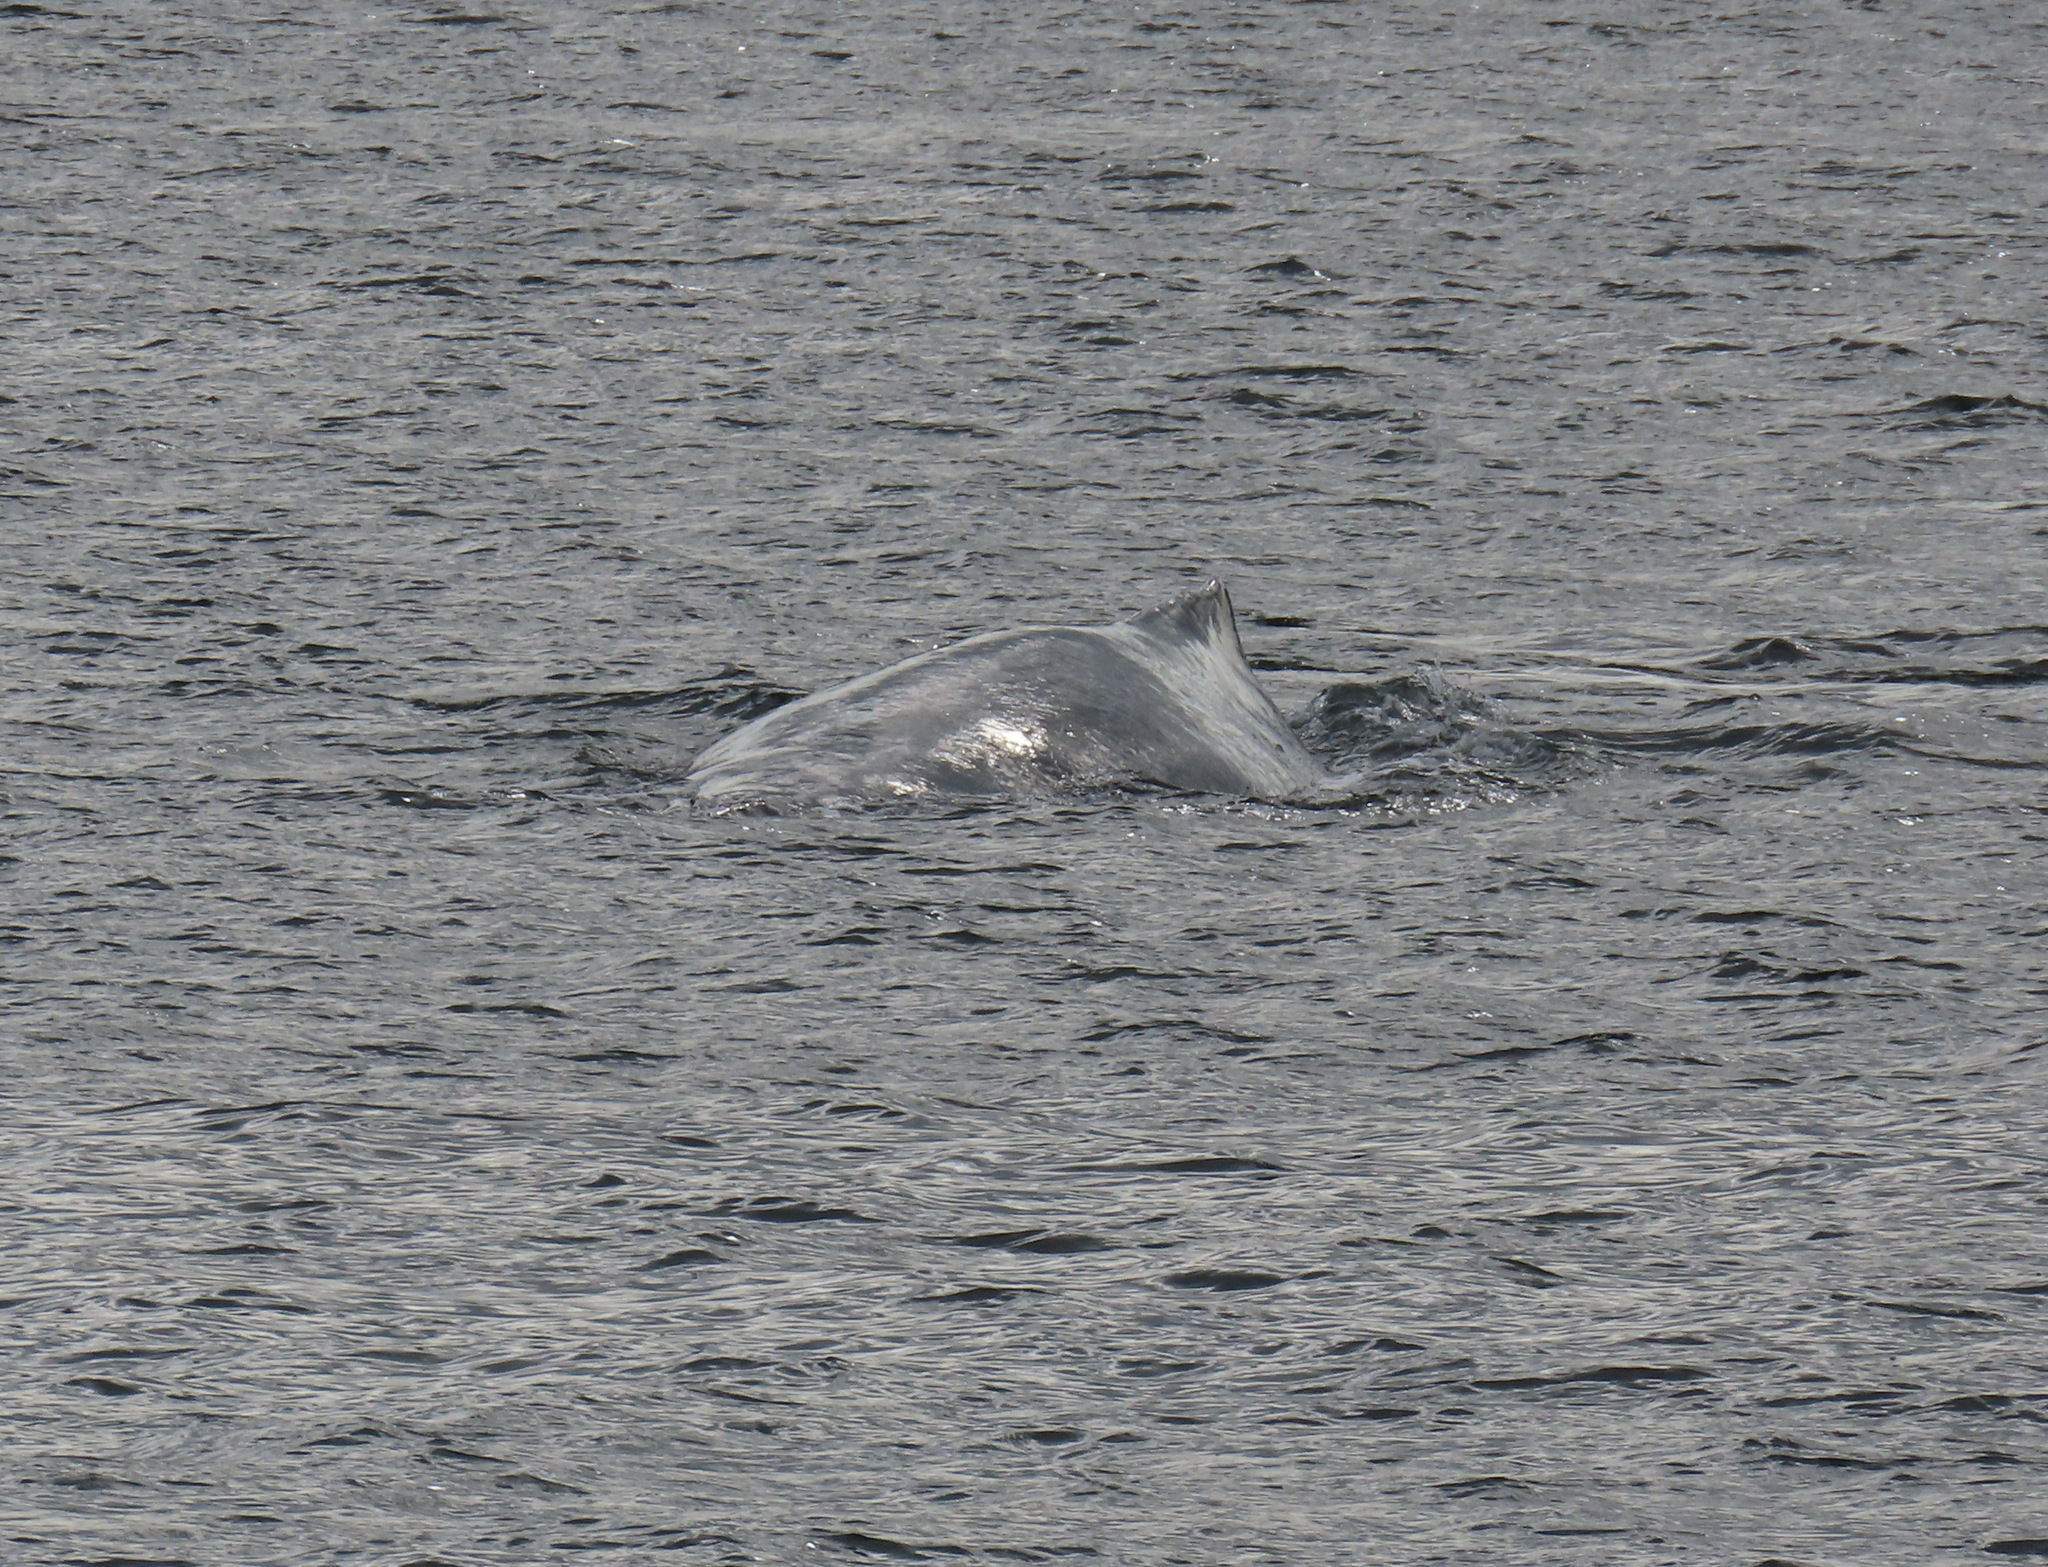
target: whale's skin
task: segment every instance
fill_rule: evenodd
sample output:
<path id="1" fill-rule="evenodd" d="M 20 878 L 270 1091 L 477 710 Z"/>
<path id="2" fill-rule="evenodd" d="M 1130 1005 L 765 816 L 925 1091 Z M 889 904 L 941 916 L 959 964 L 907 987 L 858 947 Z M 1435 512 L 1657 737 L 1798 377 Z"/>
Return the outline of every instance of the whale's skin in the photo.
<path id="1" fill-rule="evenodd" d="M 1137 786 L 1279 801 L 1311 789 L 1322 774 L 1260 686 L 1245 661 L 1227 591 L 1215 580 L 1196 592 L 1129 621 L 1102 627 L 1036 627 L 982 634 L 785 705 L 716 741 L 695 759 L 685 783 L 700 806 L 714 811 L 795 809 L 1058 794 Z"/>

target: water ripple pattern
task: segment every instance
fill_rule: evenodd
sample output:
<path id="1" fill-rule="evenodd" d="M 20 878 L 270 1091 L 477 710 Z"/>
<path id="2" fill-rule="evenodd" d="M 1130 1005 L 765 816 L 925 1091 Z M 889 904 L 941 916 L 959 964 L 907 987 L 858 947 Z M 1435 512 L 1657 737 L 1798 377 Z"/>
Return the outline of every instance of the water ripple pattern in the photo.
<path id="1" fill-rule="evenodd" d="M 532 1562 L 1961 1565 L 2048 1557 L 2048 495 L 2041 132 L 2048 17 L 2028 4 L 1318 3 L 848 7 L 538 0 L 49 0 L 0 6 L 0 320 L 0 820 L 2 1557 L 25 1567 L 528 1567 Z M 1230 584 L 1258 676 L 1348 792 L 1288 807 L 1140 792 L 880 813 L 708 818 L 679 787 L 702 745 L 780 703 L 977 631 L 1115 621 L 1216 576 Z"/>

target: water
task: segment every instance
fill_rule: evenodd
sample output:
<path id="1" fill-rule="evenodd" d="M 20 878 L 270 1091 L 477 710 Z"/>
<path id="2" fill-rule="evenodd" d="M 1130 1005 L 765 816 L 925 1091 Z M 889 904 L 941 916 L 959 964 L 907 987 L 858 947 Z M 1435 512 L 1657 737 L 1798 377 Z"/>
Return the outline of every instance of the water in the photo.
<path id="1" fill-rule="evenodd" d="M 2048 1149 L 2042 1144 L 2047 717 L 2040 17 L 2024 6 L 1222 5 L 1178 9 L 202 6 L 7 6 L 5 500 L 5 1556 L 21 1564 L 1038 1561 L 1141 1563 L 1960 1563 L 2048 1554 Z M 1146 795 L 895 816 L 701 819 L 675 785 L 699 745 L 780 700 L 982 629 L 1115 619 L 1215 574 L 1231 583 L 1261 677 L 1322 753 L 1376 769 L 1357 803 L 1323 812 Z"/>

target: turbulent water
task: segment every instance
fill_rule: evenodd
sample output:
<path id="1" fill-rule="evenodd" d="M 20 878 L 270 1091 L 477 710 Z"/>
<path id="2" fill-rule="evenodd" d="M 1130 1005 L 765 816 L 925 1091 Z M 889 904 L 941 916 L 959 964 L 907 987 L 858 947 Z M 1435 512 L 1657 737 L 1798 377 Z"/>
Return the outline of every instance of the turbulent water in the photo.
<path id="1" fill-rule="evenodd" d="M 0 1557 L 21 1564 L 1001 1563 L 1954 1564 L 2048 1556 L 2048 372 L 2041 204 L 2048 15 L 2026 3 L 1025 5 L 404 4 L 57 0 L 1 6 L 0 603 L 4 610 Z M 1254 667 L 1315 752 L 1366 783 L 1327 810 L 1140 793 L 889 814 L 711 818 L 679 786 L 700 746 L 780 701 L 981 630 L 1112 621 L 1217 574 L 1234 590 Z"/>

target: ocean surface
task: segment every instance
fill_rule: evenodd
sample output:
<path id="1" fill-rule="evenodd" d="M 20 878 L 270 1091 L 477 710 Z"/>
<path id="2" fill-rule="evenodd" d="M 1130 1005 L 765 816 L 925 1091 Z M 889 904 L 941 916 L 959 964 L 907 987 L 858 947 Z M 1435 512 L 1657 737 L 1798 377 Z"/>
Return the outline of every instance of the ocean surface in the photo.
<path id="1" fill-rule="evenodd" d="M 621 0 L 44 0 L 0 6 L 0 1560 L 25 1567 L 514 1567 L 537 1562 L 1942 1567 L 2048 1555 L 2048 10 L 2018 1 L 742 5 Z M 1217 575 L 1231 587 L 1260 679 L 1325 759 L 1371 770 L 1358 798 L 1321 810 L 1147 792 L 869 815 L 710 816 L 679 785 L 700 746 L 779 702 L 981 630 L 1117 620 Z"/>

